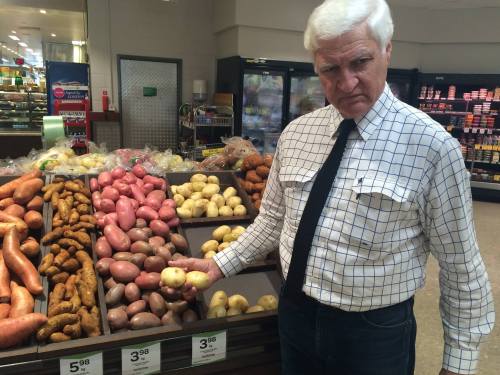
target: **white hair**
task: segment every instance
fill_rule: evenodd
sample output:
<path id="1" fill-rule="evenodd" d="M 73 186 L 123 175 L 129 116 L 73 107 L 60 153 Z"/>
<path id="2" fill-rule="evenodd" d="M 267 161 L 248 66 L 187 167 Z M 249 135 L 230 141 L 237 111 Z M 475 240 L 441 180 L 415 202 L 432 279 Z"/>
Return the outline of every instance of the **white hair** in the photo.
<path id="1" fill-rule="evenodd" d="M 316 7 L 310 16 L 307 25 L 304 36 L 304 45 L 307 50 L 313 53 L 317 50 L 319 41 L 333 39 L 340 36 L 345 33 L 352 30 L 357 26 L 366 22 L 371 33 L 382 49 L 384 51 L 392 37 L 394 28 L 390 10 L 385 0 L 325 0 L 320 6 Z"/>

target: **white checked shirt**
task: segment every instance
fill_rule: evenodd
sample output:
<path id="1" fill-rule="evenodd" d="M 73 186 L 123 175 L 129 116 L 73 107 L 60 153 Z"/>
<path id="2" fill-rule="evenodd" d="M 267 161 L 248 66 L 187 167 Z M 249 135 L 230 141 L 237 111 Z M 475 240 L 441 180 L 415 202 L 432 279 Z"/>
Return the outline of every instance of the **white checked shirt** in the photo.
<path id="1" fill-rule="evenodd" d="M 480 340 L 491 332 L 494 322 L 494 305 L 485 267 L 479 252 L 473 221 L 469 176 L 464 164 L 459 145 L 440 125 L 422 112 L 396 99 L 386 85 L 383 93 L 368 113 L 357 122 L 357 129 L 350 134 L 341 164 L 316 229 L 308 261 L 303 292 L 323 303 L 348 311 L 365 311 L 399 303 L 408 299 L 424 284 L 426 260 L 431 252 L 440 264 L 441 309 L 445 338 L 443 368 L 462 374 L 472 374 L 476 371 Z M 336 140 L 336 131 L 343 118 L 331 104 L 291 122 L 280 137 L 259 215 L 239 240 L 213 258 L 226 276 L 234 275 L 256 260 L 264 257 L 278 245 L 283 272 L 287 275 L 298 225 L 316 175 L 329 154 Z"/>

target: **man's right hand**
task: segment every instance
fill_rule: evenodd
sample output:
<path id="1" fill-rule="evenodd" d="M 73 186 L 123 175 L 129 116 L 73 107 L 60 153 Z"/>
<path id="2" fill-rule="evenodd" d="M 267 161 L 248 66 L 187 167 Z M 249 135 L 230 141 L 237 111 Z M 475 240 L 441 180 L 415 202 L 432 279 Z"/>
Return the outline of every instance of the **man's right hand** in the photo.
<path id="1" fill-rule="evenodd" d="M 209 259 L 187 258 L 182 259 L 174 261 L 169 261 L 169 266 L 183 268 L 186 272 L 193 271 L 199 271 L 207 273 L 209 278 L 209 287 L 219 279 L 223 278 L 223 275 L 220 269 L 213 259 Z M 193 299 L 197 292 L 197 289 L 190 284 L 186 284 L 182 292 L 186 300 Z"/>

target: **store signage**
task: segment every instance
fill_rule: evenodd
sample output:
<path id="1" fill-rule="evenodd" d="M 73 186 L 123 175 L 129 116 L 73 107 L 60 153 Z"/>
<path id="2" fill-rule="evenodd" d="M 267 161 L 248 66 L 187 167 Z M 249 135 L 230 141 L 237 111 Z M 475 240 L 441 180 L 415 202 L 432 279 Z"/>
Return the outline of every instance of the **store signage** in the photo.
<path id="1" fill-rule="evenodd" d="M 215 155 L 221 154 L 224 152 L 224 148 L 215 148 L 211 149 L 206 149 L 202 150 L 202 156 L 206 158 L 207 157 Z"/>
<path id="2" fill-rule="evenodd" d="M 75 100 L 77 101 L 82 100 L 88 97 L 88 86 L 79 85 L 55 84 L 52 87 L 52 91 L 54 98 L 58 99 L 71 100 Z"/>
<path id="3" fill-rule="evenodd" d="M 103 375 L 103 365 L 102 352 L 94 352 L 60 358 L 60 375 Z"/>
<path id="4" fill-rule="evenodd" d="M 227 330 L 222 331 L 205 333 L 192 336 L 192 365 L 199 365 L 213 362 L 223 360 L 226 358 L 226 344 Z"/>
<path id="5" fill-rule="evenodd" d="M 143 96 L 148 97 L 158 96 L 157 95 L 157 88 L 155 87 L 143 87 Z"/>
<path id="6" fill-rule="evenodd" d="M 18 65 L 23 65 L 25 62 L 24 58 L 16 58 L 15 60 L 15 64 Z"/>
<path id="7" fill-rule="evenodd" d="M 160 373 L 161 369 L 161 344 L 159 340 L 155 342 L 149 342 L 141 344 L 124 347 L 121 351 L 122 361 L 122 375 L 140 375 Z"/>

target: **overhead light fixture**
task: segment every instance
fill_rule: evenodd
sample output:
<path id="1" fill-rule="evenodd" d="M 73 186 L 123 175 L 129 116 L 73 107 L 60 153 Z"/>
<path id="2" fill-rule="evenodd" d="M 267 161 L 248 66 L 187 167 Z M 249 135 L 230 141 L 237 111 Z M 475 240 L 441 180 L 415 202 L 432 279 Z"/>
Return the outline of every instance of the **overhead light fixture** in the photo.
<path id="1" fill-rule="evenodd" d="M 1 46 L 4 48 L 8 48 L 7 47 L 5 44 Z"/>
<path id="2" fill-rule="evenodd" d="M 9 35 L 9 38 L 13 39 L 11 40 L 19 41 L 20 40 L 17 36 L 13 35 Z"/>
<path id="3" fill-rule="evenodd" d="M 48 12 L 44 9 L 41 9 L 39 10 L 41 14 L 45 14 Z"/>
<path id="4" fill-rule="evenodd" d="M 2 61 L 6 63 L 10 61 L 9 60 L 5 58 L 2 58 Z"/>
<path id="5" fill-rule="evenodd" d="M 11 33 L 15 34 L 18 33 L 14 30 L 12 30 Z"/>
<path id="6" fill-rule="evenodd" d="M 26 52 L 27 51 L 31 53 L 33 53 L 33 49 L 29 48 L 26 48 Z"/>
<path id="7" fill-rule="evenodd" d="M 73 40 L 72 43 L 73 45 L 78 46 L 83 46 L 85 43 L 85 41 Z"/>
<path id="8" fill-rule="evenodd" d="M 18 45 L 22 47 L 28 47 L 28 45 L 24 42 L 19 42 Z"/>
<path id="9" fill-rule="evenodd" d="M 54 33 L 49 34 L 52 36 L 50 37 L 56 37 L 56 34 Z"/>

